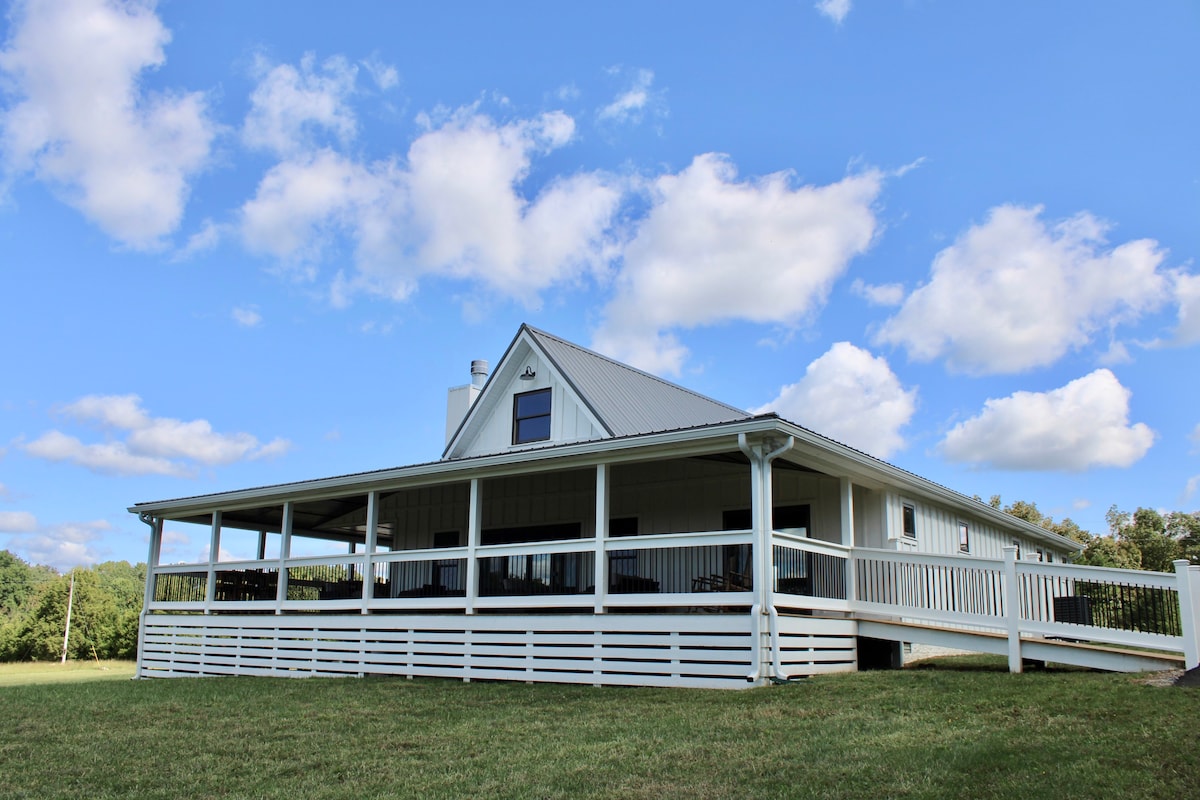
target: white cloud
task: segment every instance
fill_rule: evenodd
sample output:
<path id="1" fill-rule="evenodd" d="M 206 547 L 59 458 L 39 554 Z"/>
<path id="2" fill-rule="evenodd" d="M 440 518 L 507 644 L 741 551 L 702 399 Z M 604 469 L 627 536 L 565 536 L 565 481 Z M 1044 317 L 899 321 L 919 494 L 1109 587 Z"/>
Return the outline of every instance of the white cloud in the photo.
<path id="1" fill-rule="evenodd" d="M 1196 447 L 1196 448 L 1200 449 L 1200 424 L 1197 425 L 1190 434 L 1189 438 Z"/>
<path id="2" fill-rule="evenodd" d="M 1178 326 L 1176 330 L 1176 340 L 1181 344 L 1193 344 L 1200 343 L 1200 276 L 1181 274 L 1176 277 L 1175 294 L 1179 304 L 1178 319 Z"/>
<path id="3" fill-rule="evenodd" d="M 62 413 L 81 421 L 97 423 L 109 433 L 125 437 L 88 444 L 73 436 L 53 429 L 23 447 L 29 455 L 53 461 L 74 463 L 98 473 L 122 475 L 156 474 L 174 476 L 189 476 L 196 463 L 213 466 L 248 460 L 274 457 L 286 452 L 290 445 L 286 440 L 276 439 L 264 445 L 248 433 L 221 434 L 214 431 L 207 420 L 182 421 L 170 418 L 152 417 L 142 408 L 140 398 L 135 395 L 113 396 L 92 395 L 63 407 Z"/>
<path id="4" fill-rule="evenodd" d="M 250 328 L 258 326 L 262 323 L 262 317 L 255 307 L 249 306 L 247 307 L 235 307 L 232 312 L 232 316 L 234 320 L 239 326 Z"/>
<path id="5" fill-rule="evenodd" d="M 340 236 L 349 236 L 355 247 L 354 271 L 342 271 L 331 289 L 335 304 L 346 304 L 354 293 L 365 291 L 400 300 L 411 295 L 423 275 L 438 275 L 480 282 L 535 307 L 539 291 L 557 282 L 572 280 L 607 263 L 612 254 L 609 227 L 622 193 L 619 182 L 597 173 L 582 173 L 552 180 L 531 200 L 520 189 L 534 157 L 566 145 L 574 136 L 574 121 L 560 111 L 502 125 L 469 109 L 462 108 L 413 141 L 404 165 L 389 161 L 363 165 L 328 149 L 293 157 L 272 168 L 242 210 L 242 235 L 250 248 L 311 269 Z"/>
<path id="6" fill-rule="evenodd" d="M 0 116 L 0 140 L 7 169 L 16 172 L 28 171 L 57 189 L 65 200 L 110 235 L 131 248 L 152 249 L 179 226 L 189 189 L 188 180 L 206 165 L 217 128 L 200 93 L 149 93 L 139 86 L 145 72 L 163 65 L 170 34 L 155 14 L 153 2 L 116 3 L 99 0 L 28 0 L 13 9 L 10 37 L 0 56 L 0 67 L 19 100 Z"/>
<path id="7" fill-rule="evenodd" d="M 621 123 L 640 121 L 647 110 L 661 111 L 661 98 L 651 91 L 655 73 L 647 68 L 634 71 L 631 86 L 617 96 L 613 101 L 599 110 L 597 116 L 602 120 L 608 120 Z M 613 73 L 621 73 L 621 69 L 613 69 Z"/>
<path id="8" fill-rule="evenodd" d="M 818 0 L 814 7 L 823 15 L 840 25 L 851 9 L 851 0 Z"/>
<path id="9" fill-rule="evenodd" d="M 944 358 L 950 370 L 978 375 L 1019 372 L 1052 364 L 1069 351 L 1090 343 L 1097 331 L 1131 321 L 1161 305 L 1169 295 L 1168 275 L 1158 269 L 1165 255 L 1154 241 L 1143 239 L 1108 248 L 1104 238 L 1109 226 L 1085 212 L 1049 227 L 1040 219 L 1041 209 L 1004 205 L 992 209 L 985 223 L 973 226 L 934 258 L 929 282 L 911 293 L 900 310 L 878 329 L 874 342 L 901 345 L 917 362 Z"/>
<path id="10" fill-rule="evenodd" d="M 0 533 L 10 534 L 31 532 L 37 529 L 37 519 L 32 513 L 23 511 L 2 511 L 0 515 Z"/>
<path id="11" fill-rule="evenodd" d="M 357 68 L 341 57 L 329 58 L 318 67 L 313 53 L 303 55 L 299 68 L 286 64 L 270 67 L 261 57 L 256 63 L 256 69 L 261 79 L 251 95 L 251 108 L 244 122 L 242 135 L 246 145 L 286 155 L 310 147 L 312 139 L 320 132 L 330 132 L 343 144 L 354 138 L 357 126 L 355 117 L 347 102 L 355 88 Z"/>
<path id="12" fill-rule="evenodd" d="M 1043 393 L 1017 392 L 1005 398 L 988 400 L 980 414 L 955 426 L 940 443 L 940 451 L 947 460 L 1003 469 L 1050 471 L 1082 471 L 1095 467 L 1128 467 L 1144 456 L 1154 442 L 1155 434 L 1146 424 L 1129 422 L 1129 399 L 1131 394 L 1108 369 L 1099 369 L 1060 388 Z"/>
<path id="13" fill-rule="evenodd" d="M 867 284 L 860 279 L 855 279 L 850 288 L 853 293 L 864 298 L 869 304 L 877 306 L 899 306 L 903 302 L 905 293 L 903 285 L 895 283 L 875 285 Z"/>
<path id="14" fill-rule="evenodd" d="M 372 57 L 363 61 L 362 63 L 380 90 L 387 91 L 399 85 L 399 74 L 394 66 L 384 63 L 376 57 Z"/>
<path id="15" fill-rule="evenodd" d="M 593 339 L 594 348 L 650 371 L 678 374 L 687 352 L 670 330 L 735 320 L 794 325 L 823 305 L 834 281 L 845 272 L 850 259 L 869 248 L 878 224 L 872 206 L 881 189 L 884 175 L 873 169 L 829 185 L 792 187 L 793 176 L 783 171 L 753 181 L 737 181 L 735 168 L 726 156 L 705 153 L 680 173 L 661 176 L 651 186 L 652 206 L 625 252 L 615 294 Z"/>
<path id="16" fill-rule="evenodd" d="M 210 219 L 205 219 L 200 230 L 190 236 L 182 247 L 172 255 L 172 261 L 185 261 L 196 255 L 213 249 L 219 244 L 224 232 L 224 226 L 218 224 Z"/>
<path id="17" fill-rule="evenodd" d="M 382 193 L 388 191 L 384 180 L 372 174 L 370 170 L 328 149 L 324 149 L 279 163 L 270 169 L 259 184 L 255 197 L 243 205 L 241 212 L 241 230 L 244 242 L 250 250 L 271 255 L 288 265 L 311 265 L 319 260 L 330 242 L 345 228 L 356 233 L 357 219 L 380 202 Z"/>
<path id="18" fill-rule="evenodd" d="M 905 390 L 884 358 L 876 356 L 847 342 L 835 343 L 824 355 L 809 364 L 803 378 L 796 383 L 783 387 L 778 397 L 762 407 L 751 410 L 756 414 L 771 411 L 821 434 L 880 458 L 886 458 L 903 447 L 905 443 L 900 431 L 911 419 L 916 409 L 916 389 Z"/>
<path id="19" fill-rule="evenodd" d="M 56 430 L 52 430 L 26 445 L 24 449 L 29 455 L 51 461 L 73 463 L 98 473 L 126 476 L 154 474 L 181 477 L 187 476 L 190 472 L 184 465 L 173 463 L 168 459 L 148 456 L 133 452 L 124 442 L 109 442 L 86 444 L 79 439 Z"/>
<path id="20" fill-rule="evenodd" d="M 35 516 L 27 512 L 18 512 L 14 515 L 17 519 L 6 519 L 6 514 L 0 511 L 0 534 L 7 537 L 6 547 L 31 563 L 49 565 L 61 571 L 77 566 L 93 564 L 101 560 L 102 553 L 94 546 L 104 533 L 110 531 L 112 526 L 108 522 L 101 520 L 45 525 L 39 523 Z"/>

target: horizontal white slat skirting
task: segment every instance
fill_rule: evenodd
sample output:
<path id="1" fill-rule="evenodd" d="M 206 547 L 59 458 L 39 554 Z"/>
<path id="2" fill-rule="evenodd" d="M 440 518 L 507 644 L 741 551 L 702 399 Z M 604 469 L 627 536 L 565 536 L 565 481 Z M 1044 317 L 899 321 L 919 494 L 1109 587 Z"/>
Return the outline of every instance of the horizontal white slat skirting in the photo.
<path id="1" fill-rule="evenodd" d="M 857 621 L 850 619 L 838 619 L 780 614 L 778 618 L 778 642 L 779 652 L 777 659 L 780 668 L 786 678 L 822 674 L 833 672 L 849 672 L 857 669 Z"/>
<path id="2" fill-rule="evenodd" d="M 651 615 L 446 615 L 244 616 L 154 615 L 146 616 L 139 674 L 148 677 L 215 675 L 259 675 L 284 676 L 385 674 L 482 680 L 491 679 L 592 684 L 742 688 L 754 685 L 746 676 L 754 669 L 752 625 L 748 615 L 655 614 Z"/>

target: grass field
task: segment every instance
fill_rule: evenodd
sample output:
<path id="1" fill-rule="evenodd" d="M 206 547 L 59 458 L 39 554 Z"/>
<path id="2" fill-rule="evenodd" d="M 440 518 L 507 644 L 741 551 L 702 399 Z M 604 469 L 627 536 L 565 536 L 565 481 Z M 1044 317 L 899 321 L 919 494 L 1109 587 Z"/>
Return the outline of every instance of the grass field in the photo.
<path id="1" fill-rule="evenodd" d="M 1200 794 L 1200 690 L 1147 685 L 1134 676 L 1051 670 L 1010 676 L 999 661 L 960 659 L 908 670 L 830 676 L 748 691 L 628 689 L 396 679 L 266 679 L 98 680 L 80 665 L 79 680 L 15 684 L 11 673 L 0 672 L 0 797 L 274 798 L 449 797 L 510 798 L 925 798 L 1185 798 Z"/>

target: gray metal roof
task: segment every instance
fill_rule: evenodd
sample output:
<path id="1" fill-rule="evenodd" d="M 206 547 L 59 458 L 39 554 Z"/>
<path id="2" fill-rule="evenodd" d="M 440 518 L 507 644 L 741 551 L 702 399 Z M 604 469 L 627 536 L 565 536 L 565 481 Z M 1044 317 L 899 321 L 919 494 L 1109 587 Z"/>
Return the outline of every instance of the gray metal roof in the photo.
<path id="1" fill-rule="evenodd" d="M 563 379 L 569 382 L 581 400 L 588 406 L 612 436 L 617 437 L 701 426 L 750 418 L 749 413 L 712 399 L 539 330 L 526 325 L 525 329 L 552 362 Z"/>

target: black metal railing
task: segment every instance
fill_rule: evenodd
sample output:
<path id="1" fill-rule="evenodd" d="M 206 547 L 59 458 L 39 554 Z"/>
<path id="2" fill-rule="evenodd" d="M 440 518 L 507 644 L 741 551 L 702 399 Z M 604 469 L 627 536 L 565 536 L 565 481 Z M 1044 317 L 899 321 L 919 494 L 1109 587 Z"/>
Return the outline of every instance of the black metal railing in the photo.
<path id="1" fill-rule="evenodd" d="M 412 561 L 376 564 L 376 575 L 375 598 L 387 597 L 463 597 L 466 593 L 466 558 L 449 558 L 426 561 Z"/>
<path id="2" fill-rule="evenodd" d="M 214 574 L 215 585 L 214 590 L 214 601 L 276 601 L 278 592 L 278 569 L 274 568 L 256 569 L 218 570 Z"/>
<path id="3" fill-rule="evenodd" d="M 361 569 L 357 564 L 312 564 L 288 567 L 287 586 L 287 600 L 336 600 L 361 599 L 363 583 Z"/>
<path id="4" fill-rule="evenodd" d="M 711 591 L 748 591 L 752 589 L 751 548 L 749 544 L 617 550 L 609 551 L 609 593 L 616 594 L 661 593 L 681 593 Z"/>
<path id="5" fill-rule="evenodd" d="M 479 558 L 479 595 L 484 597 L 585 594 L 594 592 L 594 572 L 595 556 L 593 552 L 543 553 Z"/>
<path id="6" fill-rule="evenodd" d="M 846 558 L 829 554 L 812 552 L 776 545 L 773 548 L 774 578 L 774 591 L 787 594 L 834 599 L 847 599 Z"/>
<path id="7" fill-rule="evenodd" d="M 207 571 L 198 572 L 170 573 L 159 573 L 155 577 L 153 598 L 155 602 L 204 602 L 206 598 L 207 580 Z"/>

